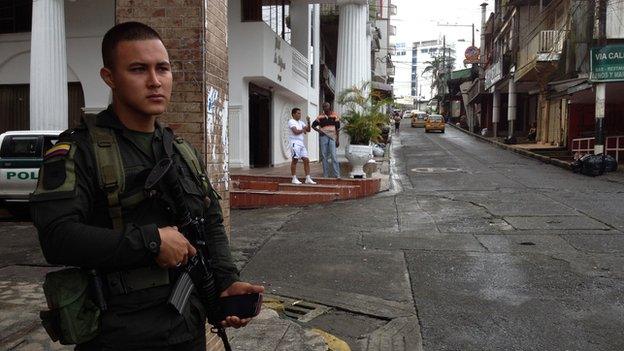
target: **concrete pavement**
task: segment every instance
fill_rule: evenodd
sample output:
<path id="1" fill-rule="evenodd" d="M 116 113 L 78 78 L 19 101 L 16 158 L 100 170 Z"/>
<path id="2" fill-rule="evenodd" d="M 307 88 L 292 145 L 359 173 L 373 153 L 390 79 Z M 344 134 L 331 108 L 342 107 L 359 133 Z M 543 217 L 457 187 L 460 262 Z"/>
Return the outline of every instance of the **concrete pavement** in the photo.
<path id="1" fill-rule="evenodd" d="M 281 318 L 268 311 L 250 326 L 230 334 L 237 349 L 306 350 L 326 347 L 312 330 L 318 328 L 342 339 L 354 350 L 624 350 L 624 302 L 621 295 L 624 288 L 624 177 L 617 175 L 592 179 L 486 144 L 451 128 L 444 134 L 425 134 L 422 129 L 410 129 L 406 120 L 395 146 L 395 190 L 366 199 L 299 208 L 279 208 L 232 211 L 232 244 L 234 256 L 244 279 L 265 285 L 267 292 L 286 301 Z M 1 279 L 24 283 L 43 274 L 33 235 L 27 224 L 0 223 L 0 233 L 12 247 L 0 247 Z M 8 306 L 0 290 L 0 305 Z"/>

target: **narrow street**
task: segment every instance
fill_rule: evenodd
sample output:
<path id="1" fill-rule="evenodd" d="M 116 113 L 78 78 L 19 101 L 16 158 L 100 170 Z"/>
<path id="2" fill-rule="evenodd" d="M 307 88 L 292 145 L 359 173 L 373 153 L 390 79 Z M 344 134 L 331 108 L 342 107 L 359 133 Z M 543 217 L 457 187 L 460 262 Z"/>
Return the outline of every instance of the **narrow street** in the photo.
<path id="1" fill-rule="evenodd" d="M 624 178 L 621 173 L 595 178 L 582 176 L 520 156 L 479 141 L 449 126 L 444 134 L 426 134 L 423 129 L 412 129 L 404 119 L 399 144 L 394 146 L 401 192 L 381 194 L 374 198 L 302 208 L 265 209 L 233 212 L 233 244 L 244 278 L 264 284 L 269 293 L 311 301 L 336 308 L 305 324 L 322 328 L 346 340 L 353 350 L 362 350 L 366 342 L 365 334 L 373 333 L 370 350 L 391 350 L 387 340 L 394 340 L 394 349 L 417 350 L 419 329 L 424 350 L 621 350 L 624 346 L 624 300 L 624 256 Z"/>
<path id="2" fill-rule="evenodd" d="M 622 350 L 624 346 L 624 268 L 624 177 L 620 172 L 597 178 L 584 177 L 483 143 L 449 126 L 445 133 L 427 134 L 421 129 L 412 129 L 404 119 L 401 134 L 394 147 L 399 190 L 364 199 L 299 208 L 274 208 L 232 211 L 232 248 L 244 279 L 265 285 L 268 294 L 318 304 L 318 316 L 299 321 L 304 328 L 320 328 L 346 341 L 353 350 L 427 350 Z M 38 312 L 43 306 L 40 282 L 48 268 L 40 252 L 34 229 L 28 222 L 0 222 L 0 233 L 5 244 L 0 247 L 0 304 L 2 308 L 0 349 L 19 344 L 19 339 L 29 334 L 28 341 L 13 349 L 20 350 L 38 342 L 52 349 L 67 349 L 50 343 L 39 325 Z"/>

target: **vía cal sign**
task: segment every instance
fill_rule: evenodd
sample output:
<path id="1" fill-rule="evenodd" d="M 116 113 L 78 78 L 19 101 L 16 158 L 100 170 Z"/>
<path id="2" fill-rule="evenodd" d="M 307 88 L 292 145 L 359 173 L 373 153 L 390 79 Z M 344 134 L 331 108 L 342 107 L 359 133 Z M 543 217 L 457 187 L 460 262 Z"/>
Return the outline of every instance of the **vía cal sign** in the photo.
<path id="1" fill-rule="evenodd" d="M 591 71 L 590 80 L 594 82 L 607 82 L 624 81 L 624 45 L 610 45 L 591 49 Z"/>

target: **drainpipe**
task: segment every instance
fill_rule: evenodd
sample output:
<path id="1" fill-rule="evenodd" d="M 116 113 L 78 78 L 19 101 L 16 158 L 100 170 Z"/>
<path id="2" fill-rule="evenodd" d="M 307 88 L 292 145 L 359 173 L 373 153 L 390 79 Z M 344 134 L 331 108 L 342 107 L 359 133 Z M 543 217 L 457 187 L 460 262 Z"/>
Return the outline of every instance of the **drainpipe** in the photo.
<path id="1" fill-rule="evenodd" d="M 501 95 L 499 91 L 495 90 L 493 94 L 493 111 L 492 115 L 493 129 L 493 134 L 495 138 L 497 137 L 497 133 L 498 125 L 500 118 L 500 95 Z"/>
<path id="2" fill-rule="evenodd" d="M 482 10 L 481 34 L 480 37 L 480 64 L 479 75 L 482 80 L 484 77 L 485 55 L 485 39 L 486 17 L 486 8 L 488 4 L 484 2 L 480 5 Z M 474 36 L 474 30 L 473 33 Z"/>
<path id="3" fill-rule="evenodd" d="M 516 98 L 517 98 L 516 91 L 516 83 L 514 80 L 514 74 L 512 73 L 509 78 L 508 89 L 508 120 L 509 124 L 508 139 L 510 139 L 513 137 L 514 129 L 514 123 L 516 119 L 516 109 L 517 105 Z"/>

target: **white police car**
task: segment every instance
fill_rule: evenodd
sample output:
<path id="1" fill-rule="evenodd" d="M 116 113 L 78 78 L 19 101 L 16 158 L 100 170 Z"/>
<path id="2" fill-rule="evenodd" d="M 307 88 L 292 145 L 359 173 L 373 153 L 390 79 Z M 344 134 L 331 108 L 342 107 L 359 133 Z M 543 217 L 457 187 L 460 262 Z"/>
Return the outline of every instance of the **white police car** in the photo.
<path id="1" fill-rule="evenodd" d="M 63 131 L 10 131 L 0 134 L 0 206 L 6 207 L 10 211 L 21 211 L 25 209 L 28 201 L 29 194 L 35 190 L 38 177 L 39 169 L 42 163 L 45 152 L 53 146 L 58 141 L 58 137 Z"/>

